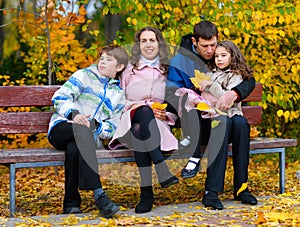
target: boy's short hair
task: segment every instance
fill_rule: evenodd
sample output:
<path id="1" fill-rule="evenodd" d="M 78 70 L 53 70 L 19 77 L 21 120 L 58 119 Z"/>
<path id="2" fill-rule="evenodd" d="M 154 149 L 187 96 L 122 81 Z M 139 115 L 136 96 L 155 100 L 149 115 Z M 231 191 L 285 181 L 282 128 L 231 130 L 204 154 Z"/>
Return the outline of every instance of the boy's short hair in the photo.
<path id="1" fill-rule="evenodd" d="M 197 42 L 199 41 L 199 38 L 206 39 L 204 40 L 209 40 L 216 36 L 218 40 L 218 36 L 219 36 L 218 30 L 215 24 L 207 20 L 205 20 L 200 22 L 195 25 L 194 26 L 194 30 L 193 35 Z"/>
<path id="2" fill-rule="evenodd" d="M 129 57 L 128 56 L 128 55 L 124 48 L 121 47 L 117 45 L 107 45 L 109 46 L 104 46 L 99 52 L 100 57 L 104 51 L 107 55 L 112 56 L 116 59 L 118 64 L 124 64 L 125 68 L 127 66 Z"/>
<path id="3" fill-rule="evenodd" d="M 126 67 L 128 63 L 129 59 L 129 57 L 125 49 L 117 45 L 106 45 L 108 46 L 104 46 L 99 52 L 99 56 L 101 57 L 101 56 L 104 52 L 108 55 L 114 57 L 119 65 L 121 64 L 125 65 L 124 66 L 123 70 L 122 70 L 118 72 L 117 73 L 115 78 L 118 79 Z M 100 60 L 96 61 L 99 62 L 99 61 Z"/>

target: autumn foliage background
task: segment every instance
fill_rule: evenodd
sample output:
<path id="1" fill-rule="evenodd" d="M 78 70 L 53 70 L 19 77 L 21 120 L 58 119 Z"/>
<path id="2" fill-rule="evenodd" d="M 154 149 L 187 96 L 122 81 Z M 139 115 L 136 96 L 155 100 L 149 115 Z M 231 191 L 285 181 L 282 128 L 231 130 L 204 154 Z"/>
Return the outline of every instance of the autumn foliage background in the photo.
<path id="1" fill-rule="evenodd" d="M 20 8 L 15 8 L 8 4 L 1 11 L 7 25 L 0 28 L 6 31 L 1 62 L 0 85 L 51 84 L 61 84 L 75 71 L 90 64 L 97 59 L 97 50 L 106 44 L 103 28 L 103 16 L 110 14 L 118 14 L 121 18 L 121 30 L 117 32 L 115 40 L 111 41 L 121 45 L 128 46 L 133 42 L 134 32 L 146 25 L 156 26 L 163 32 L 164 36 L 171 47 L 171 55 L 174 54 L 174 46 L 179 45 L 182 35 L 192 33 L 193 25 L 204 18 L 213 21 L 218 27 L 221 33 L 221 39 L 229 39 L 235 42 L 244 54 L 248 62 L 254 69 L 256 81 L 263 84 L 264 89 L 262 106 L 264 110 L 263 123 L 259 126 L 260 136 L 299 138 L 299 103 L 300 95 L 299 91 L 300 83 L 299 75 L 300 67 L 300 41 L 299 37 L 300 25 L 300 2 L 271 0 L 266 1 L 254 0 L 249 4 L 245 1 L 200 1 L 196 0 L 190 1 L 185 0 L 177 1 L 152 1 L 104 0 L 94 17 L 88 18 L 85 7 L 88 1 L 77 1 L 78 11 L 70 1 L 63 1 L 64 7 L 58 1 L 48 0 L 48 5 L 42 4 L 34 9 L 31 3 L 22 9 L 22 1 L 19 2 Z M 18 140 L 1 143 L 3 147 L 29 146 L 31 141 L 27 141 L 26 137 L 14 137 Z M 297 157 L 300 151 L 298 147 L 291 155 L 293 159 Z"/>
<path id="2" fill-rule="evenodd" d="M 251 1 L 239 0 L 235 1 L 227 0 L 204 1 L 194 0 L 154 0 L 150 1 L 134 0 L 103 0 L 93 17 L 87 17 L 86 4 L 90 1 L 86 0 L 77 1 L 76 5 L 72 5 L 72 1 L 61 1 L 64 6 L 58 1 L 48 0 L 39 5 L 30 0 L 25 7 L 24 1 L 1 1 L 0 15 L 4 21 L 0 28 L 4 30 L 6 36 L 3 42 L 3 50 L 0 56 L 0 85 L 62 84 L 73 72 L 80 68 L 85 67 L 97 59 L 97 50 L 107 43 L 103 30 L 103 21 L 106 15 L 117 15 L 121 18 L 120 23 L 120 28 L 112 42 L 128 47 L 132 44 L 134 37 L 134 32 L 143 27 L 149 25 L 159 28 L 170 45 L 171 52 L 170 57 L 175 53 L 176 45 L 180 44 L 181 36 L 192 32 L 193 25 L 204 19 L 210 20 L 217 25 L 221 34 L 221 40 L 229 39 L 235 42 L 242 51 L 248 62 L 254 69 L 256 81 L 263 84 L 263 100 L 260 104 L 263 108 L 263 123 L 258 126 L 261 136 L 295 138 L 299 141 L 300 69 L 300 1 L 296 0 L 255 0 Z M 49 146 L 44 134 L 38 135 L 1 135 L 1 148 L 34 147 Z M 294 148 L 289 148 L 287 154 L 287 162 L 295 162 L 300 159 L 300 150 L 299 145 Z M 260 161 L 265 162 L 265 156 Z"/>

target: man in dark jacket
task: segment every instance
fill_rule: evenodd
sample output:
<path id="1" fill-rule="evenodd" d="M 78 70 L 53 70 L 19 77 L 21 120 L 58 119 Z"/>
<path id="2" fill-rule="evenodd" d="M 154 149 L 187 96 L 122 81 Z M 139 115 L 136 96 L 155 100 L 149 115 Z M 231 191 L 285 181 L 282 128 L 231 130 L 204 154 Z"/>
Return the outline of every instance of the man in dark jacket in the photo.
<path id="1" fill-rule="evenodd" d="M 193 110 L 187 112 L 184 106 L 186 97 L 183 97 L 181 112 L 180 122 L 185 138 L 181 142 L 180 146 L 193 153 L 181 174 L 183 178 L 187 178 L 194 177 L 200 169 L 200 162 L 203 155 L 200 150 L 201 145 L 207 145 L 208 157 L 207 176 L 205 184 L 205 192 L 202 202 L 207 207 L 211 207 L 215 209 L 223 209 L 223 206 L 218 197 L 218 192 L 222 192 L 224 188 L 224 182 L 227 158 L 227 144 L 232 142 L 233 147 L 234 187 L 234 199 L 246 204 L 257 205 L 257 200 L 249 191 L 247 187 L 248 175 L 249 153 L 250 140 L 249 135 L 250 127 L 246 119 L 242 116 L 235 115 L 231 118 L 222 115 L 217 118 L 219 123 L 217 128 L 211 127 L 211 119 L 205 119 L 201 117 L 201 111 Z M 178 99 L 174 94 L 177 89 L 182 87 L 194 90 L 200 94 L 199 90 L 194 88 L 190 78 L 195 77 L 195 70 L 205 73 L 209 70 L 207 64 L 213 60 L 214 52 L 216 48 L 219 36 L 217 27 L 211 21 L 202 21 L 194 26 L 194 34 L 183 36 L 178 53 L 171 59 L 169 69 L 166 96 L 167 101 L 177 112 L 179 104 Z M 245 79 L 240 85 L 239 85 L 228 91 L 218 99 L 216 106 L 219 110 L 226 110 L 231 107 L 234 102 L 239 102 L 248 96 L 255 87 L 255 78 Z"/>

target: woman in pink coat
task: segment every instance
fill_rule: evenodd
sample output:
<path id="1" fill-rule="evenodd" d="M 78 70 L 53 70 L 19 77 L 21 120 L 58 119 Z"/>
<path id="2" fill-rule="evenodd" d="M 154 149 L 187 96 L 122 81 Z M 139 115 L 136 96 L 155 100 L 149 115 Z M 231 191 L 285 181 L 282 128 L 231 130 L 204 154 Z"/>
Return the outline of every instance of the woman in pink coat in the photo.
<path id="1" fill-rule="evenodd" d="M 141 183 L 140 188 L 141 188 L 140 201 L 135 210 L 136 213 L 143 213 L 151 211 L 154 200 L 152 182 L 152 163 L 154 163 L 160 185 L 164 188 L 179 182 L 178 178 L 171 174 L 162 154 L 162 151 L 168 151 L 178 149 L 178 141 L 171 132 L 168 125 L 175 124 L 176 116 L 168 112 L 164 109 L 156 108 L 152 105 L 157 102 L 164 103 L 168 64 L 168 52 L 166 43 L 160 31 L 152 27 L 145 27 L 135 34 L 135 43 L 132 49 L 131 62 L 124 71 L 121 77 L 121 87 L 125 90 L 126 101 L 124 111 L 121 117 L 121 121 L 112 140 L 109 144 L 110 149 L 115 149 L 122 146 L 128 147 L 134 149 L 135 160 L 139 169 Z"/>

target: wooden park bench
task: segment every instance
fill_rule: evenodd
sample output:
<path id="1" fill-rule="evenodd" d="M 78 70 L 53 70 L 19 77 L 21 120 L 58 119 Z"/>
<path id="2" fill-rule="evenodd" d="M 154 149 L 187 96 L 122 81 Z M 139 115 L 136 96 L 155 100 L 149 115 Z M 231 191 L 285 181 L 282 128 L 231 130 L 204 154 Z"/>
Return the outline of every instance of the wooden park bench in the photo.
<path id="1" fill-rule="evenodd" d="M 47 133 L 49 120 L 52 114 L 52 105 L 51 98 L 54 93 L 60 86 L 0 86 L 0 133 L 2 136 L 6 134 L 26 134 Z M 16 211 L 16 191 L 15 187 L 16 173 L 16 169 L 21 168 L 41 167 L 50 166 L 63 166 L 65 157 L 64 152 L 50 148 L 41 147 L 32 149 L 33 148 L 12 149 L 0 148 L 0 164 L 9 167 L 10 184 L 9 187 L 9 202 L 10 216 L 13 216 Z M 296 139 L 270 138 L 263 138 L 259 137 L 251 141 L 250 148 L 250 154 L 279 153 L 280 166 L 279 181 L 280 193 L 284 193 L 285 189 L 285 148 L 298 145 Z M 134 161 L 133 152 L 127 149 L 119 150 L 104 150 L 97 150 L 98 163 L 129 162 Z M 243 106 L 243 111 L 245 116 L 251 125 L 257 125 L 261 123 L 262 113 L 262 108 L 257 105 L 255 106 Z M 258 83 L 257 86 L 245 102 L 259 102 L 262 98 L 262 86 Z M 188 158 L 190 154 L 175 152 L 171 158 Z M 30 112 L 19 112 L 20 110 L 15 111 L 12 107 L 32 107 Z M 229 155 L 230 155 L 232 145 L 228 145 Z"/>

